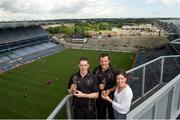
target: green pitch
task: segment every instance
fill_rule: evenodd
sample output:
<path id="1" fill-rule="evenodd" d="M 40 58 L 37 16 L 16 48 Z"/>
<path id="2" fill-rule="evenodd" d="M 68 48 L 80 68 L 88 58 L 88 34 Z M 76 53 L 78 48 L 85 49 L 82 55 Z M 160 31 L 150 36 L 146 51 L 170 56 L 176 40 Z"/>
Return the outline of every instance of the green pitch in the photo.
<path id="1" fill-rule="evenodd" d="M 62 52 L 37 60 L 35 62 L 21 66 L 0 75 L 0 118 L 47 118 L 52 111 L 63 98 L 67 93 L 67 83 L 69 78 L 71 74 L 77 71 L 77 65 L 80 57 L 83 56 L 88 57 L 90 61 L 90 69 L 92 70 L 98 63 L 98 55 L 103 51 L 79 50 L 71 49 L 67 49 Z M 134 53 L 109 52 L 111 57 L 111 62 L 115 69 L 122 68 L 127 70 L 131 68 L 133 61 Z"/>

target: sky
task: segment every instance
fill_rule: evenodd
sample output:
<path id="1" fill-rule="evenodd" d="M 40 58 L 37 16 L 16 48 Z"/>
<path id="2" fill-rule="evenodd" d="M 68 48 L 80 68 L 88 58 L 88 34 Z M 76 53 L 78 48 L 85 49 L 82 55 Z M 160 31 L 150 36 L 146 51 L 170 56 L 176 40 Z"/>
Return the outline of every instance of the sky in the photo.
<path id="1" fill-rule="evenodd" d="M 0 0 L 0 21 L 8 21 L 31 20 L 36 20 L 59 19 L 64 19 L 85 18 L 143 18 L 166 17 L 179 17 L 180 19 L 180 0 Z"/>

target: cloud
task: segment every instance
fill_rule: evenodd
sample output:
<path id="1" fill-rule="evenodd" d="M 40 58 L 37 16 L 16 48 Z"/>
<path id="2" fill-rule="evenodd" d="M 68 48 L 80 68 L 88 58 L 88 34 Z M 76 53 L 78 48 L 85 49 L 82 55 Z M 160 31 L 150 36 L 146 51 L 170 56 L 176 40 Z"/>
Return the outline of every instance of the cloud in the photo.
<path id="1" fill-rule="evenodd" d="M 115 18 L 136 17 L 153 17 L 172 16 L 180 17 L 180 15 L 177 11 L 179 10 L 180 6 L 180 0 L 137 0 L 133 1 L 125 0 L 0 0 L 0 21 L 29 20 L 59 19 L 84 18 Z M 169 7 L 166 6 L 171 6 Z"/>
<path id="2" fill-rule="evenodd" d="M 127 8 L 124 6 L 114 3 L 110 0 L 97 0 L 99 1 L 93 0 L 1 0 L 0 3 L 0 13 L 1 15 L 0 20 L 22 20 L 43 19 L 51 19 L 72 18 L 95 18 L 100 17 L 98 18 L 105 17 L 118 17 L 122 16 L 123 12 L 125 12 Z"/>
<path id="3" fill-rule="evenodd" d="M 145 3 L 159 3 L 163 5 L 169 6 L 180 5 L 180 0 L 145 0 Z"/>

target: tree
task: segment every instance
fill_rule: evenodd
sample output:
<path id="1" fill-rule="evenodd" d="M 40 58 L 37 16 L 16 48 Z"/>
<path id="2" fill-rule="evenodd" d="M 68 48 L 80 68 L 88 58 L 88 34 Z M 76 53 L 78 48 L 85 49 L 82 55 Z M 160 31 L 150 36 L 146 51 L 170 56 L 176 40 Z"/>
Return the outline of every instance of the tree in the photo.
<path id="1" fill-rule="evenodd" d="M 63 34 L 67 37 L 73 36 L 72 35 L 74 32 L 74 27 L 60 26 L 56 27 L 50 27 L 46 30 L 50 33 L 53 34 L 58 34 L 56 33 Z"/>
<path id="2" fill-rule="evenodd" d="M 99 29 L 102 30 L 110 30 L 111 29 L 111 25 L 106 22 L 100 22 L 99 25 Z"/>
<path id="3" fill-rule="evenodd" d="M 74 31 L 76 34 L 82 34 L 83 32 L 82 27 L 76 25 Z"/>

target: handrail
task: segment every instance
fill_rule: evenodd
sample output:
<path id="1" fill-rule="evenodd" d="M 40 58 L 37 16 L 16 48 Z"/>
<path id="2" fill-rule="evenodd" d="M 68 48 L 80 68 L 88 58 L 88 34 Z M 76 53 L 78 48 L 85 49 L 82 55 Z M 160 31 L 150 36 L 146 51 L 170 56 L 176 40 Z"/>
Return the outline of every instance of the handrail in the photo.
<path id="1" fill-rule="evenodd" d="M 64 97 L 64 98 L 53 111 L 48 117 L 47 119 L 54 119 L 56 115 L 59 111 L 60 109 L 61 111 L 61 109 L 64 105 L 65 103 L 66 105 L 66 101 L 73 95 L 71 94 L 68 95 Z"/>
<path id="2" fill-rule="evenodd" d="M 138 66 L 127 71 L 126 73 L 129 73 L 143 67 L 152 63 L 163 58 L 176 57 L 180 57 L 180 55 L 171 55 L 169 56 L 161 56 L 150 61 Z"/>

